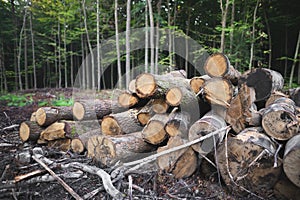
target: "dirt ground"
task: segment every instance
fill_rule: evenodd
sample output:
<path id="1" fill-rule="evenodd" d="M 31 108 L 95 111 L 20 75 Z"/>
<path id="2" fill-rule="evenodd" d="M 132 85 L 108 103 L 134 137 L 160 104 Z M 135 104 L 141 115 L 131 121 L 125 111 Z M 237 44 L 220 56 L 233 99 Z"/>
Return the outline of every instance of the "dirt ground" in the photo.
<path id="1" fill-rule="evenodd" d="M 52 94 L 56 96 L 63 93 L 68 99 L 72 94 L 72 89 L 55 90 L 51 89 L 42 89 L 44 90 L 27 91 L 35 94 L 33 97 L 34 101 L 32 104 L 22 107 L 8 107 L 4 102 L 0 102 L 0 177 L 1 181 L 0 188 L 0 199 L 19 199 L 23 200 L 32 199 L 45 199 L 49 200 L 68 199 L 74 199 L 56 180 L 43 180 L 35 178 L 49 174 L 36 162 L 31 158 L 26 157 L 22 158 L 23 152 L 29 152 L 31 154 L 34 147 L 38 147 L 37 144 L 22 143 L 18 135 L 18 127 L 7 129 L 11 125 L 20 124 L 22 121 L 29 120 L 31 113 L 38 108 L 37 102 L 42 99 L 53 98 Z M 236 194 L 228 192 L 223 182 L 219 183 L 217 173 L 213 173 L 209 176 L 204 176 L 199 168 L 196 173 L 191 177 L 183 179 L 177 180 L 169 174 L 163 174 L 156 172 L 131 174 L 133 181 L 133 186 L 132 195 L 129 194 L 128 183 L 128 177 L 126 176 L 122 179 L 114 182 L 115 187 L 124 194 L 126 195 L 125 199 L 258 199 L 250 195 L 239 197 Z M 66 183 L 80 196 L 83 198 L 92 191 L 102 187 L 102 181 L 98 176 L 84 172 L 79 178 L 63 178 Z M 94 165 L 93 161 L 87 158 L 85 154 L 79 155 L 69 152 L 62 152 L 42 146 L 38 146 L 43 150 L 45 157 L 58 163 L 80 162 L 89 165 Z M 14 181 L 17 176 L 26 174 L 38 170 L 42 170 L 39 174 L 18 182 Z M 113 199 L 102 189 L 89 199 Z M 57 174 L 63 174 L 67 172 L 75 172 L 76 170 L 57 167 L 52 169 Z M 276 199 L 271 192 L 265 196 L 268 199 Z M 109 174 L 112 169 L 105 169 Z"/>

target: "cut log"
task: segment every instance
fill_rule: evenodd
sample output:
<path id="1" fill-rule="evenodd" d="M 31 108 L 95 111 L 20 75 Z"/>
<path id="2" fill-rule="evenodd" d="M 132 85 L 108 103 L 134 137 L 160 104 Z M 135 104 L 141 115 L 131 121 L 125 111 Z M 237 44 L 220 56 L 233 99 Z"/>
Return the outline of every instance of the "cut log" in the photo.
<path id="1" fill-rule="evenodd" d="M 137 115 L 137 119 L 142 126 L 145 126 L 153 115 L 154 115 L 153 106 L 153 104 L 154 100 L 150 100 L 147 105 L 146 105 L 138 111 Z"/>
<path id="2" fill-rule="evenodd" d="M 169 120 L 165 126 L 165 130 L 168 135 L 172 137 L 178 136 L 184 139 L 187 139 L 188 137 L 188 132 L 190 125 L 190 116 L 188 113 L 182 112 L 176 112 Z"/>
<path id="3" fill-rule="evenodd" d="M 20 138 L 23 142 L 30 141 L 36 142 L 39 139 L 41 132 L 45 129 L 40 126 L 34 121 L 25 121 L 21 123 L 19 130 L 19 134 Z"/>
<path id="4" fill-rule="evenodd" d="M 34 112 L 31 114 L 30 121 L 36 122 L 37 121 L 36 118 L 36 112 Z"/>
<path id="5" fill-rule="evenodd" d="M 49 126 L 41 133 L 40 138 L 42 140 L 50 141 L 60 139 L 66 138 L 65 137 L 66 134 L 65 129 L 66 128 L 65 123 L 63 123 L 55 122 Z"/>
<path id="6" fill-rule="evenodd" d="M 125 135 L 109 136 L 100 135 L 96 136 L 92 136 L 88 141 L 87 147 L 88 153 L 88 157 L 92 158 L 96 161 L 100 162 L 103 166 L 111 166 L 119 161 L 124 162 L 130 162 L 147 156 L 156 149 L 153 146 L 145 142 L 142 138 L 140 132 L 136 132 L 138 133 L 133 133 Z"/>
<path id="7" fill-rule="evenodd" d="M 260 101 L 265 100 L 271 95 L 273 91 L 279 91 L 283 88 L 284 80 L 281 74 L 275 71 L 269 69 L 263 68 L 256 68 L 244 73 L 240 80 L 242 84 L 243 83 L 246 83 L 248 87 L 252 87 L 255 89 L 256 97 L 256 101 Z"/>
<path id="8" fill-rule="evenodd" d="M 49 141 L 47 145 L 48 147 L 56 149 L 67 152 L 68 151 L 70 150 L 71 144 L 71 139 L 67 138 L 62 138 L 64 139 L 60 139 Z"/>
<path id="9" fill-rule="evenodd" d="M 169 106 L 164 99 L 153 99 L 152 106 L 152 108 L 154 112 L 159 114 L 163 114 L 167 112 L 169 108 Z"/>
<path id="10" fill-rule="evenodd" d="M 139 102 L 139 98 L 136 96 L 128 92 L 123 92 L 123 93 L 119 95 L 118 100 L 119 105 L 125 108 L 133 107 L 135 105 Z"/>
<path id="11" fill-rule="evenodd" d="M 71 142 L 70 147 L 73 152 L 76 153 L 80 154 L 80 153 L 84 152 L 85 148 L 85 147 L 81 139 L 77 138 L 75 138 L 71 140 Z"/>
<path id="12" fill-rule="evenodd" d="M 240 188 L 242 187 L 254 193 L 258 193 L 259 195 L 264 197 L 264 191 L 272 188 L 278 179 L 282 171 L 281 166 L 282 164 L 280 158 L 277 162 L 278 166 L 274 168 L 274 156 L 276 149 L 275 144 L 270 139 L 270 138 L 263 133 L 261 128 L 247 128 L 234 137 L 228 137 L 227 142 L 226 140 L 217 148 L 217 161 L 221 176 L 229 189 L 237 194 L 243 195 L 246 192 Z"/>
<path id="13" fill-rule="evenodd" d="M 292 200 L 293 199 L 298 200 L 300 196 L 300 192 L 299 187 L 298 187 L 291 182 L 285 175 L 283 172 L 278 182 L 275 184 L 274 189 L 274 193 L 277 199 L 288 199 Z"/>
<path id="14" fill-rule="evenodd" d="M 65 106 L 61 107 L 43 107 L 39 108 L 36 112 L 36 119 L 37 123 L 41 126 L 47 126 L 59 120 L 73 120 L 72 108 L 70 107 Z"/>
<path id="15" fill-rule="evenodd" d="M 75 102 L 72 108 L 72 111 L 75 119 L 80 120 L 89 120 L 102 119 L 103 117 L 112 113 L 116 113 L 121 112 L 127 110 L 124 108 L 119 106 L 118 102 L 116 101 L 94 99 L 96 100 L 91 100 L 79 101 Z"/>
<path id="16" fill-rule="evenodd" d="M 126 134 L 141 131 L 143 128 L 139 122 L 137 118 L 137 115 L 139 111 L 139 109 L 130 109 L 128 110 L 120 113 L 112 114 L 109 115 L 104 117 L 101 124 L 102 132 L 103 134 L 108 135 L 115 135 Z"/>
<path id="17" fill-rule="evenodd" d="M 234 84 L 237 84 L 238 80 L 239 79 L 241 75 L 240 72 L 235 69 L 234 68 L 234 67 L 230 65 L 230 62 L 227 56 L 221 53 L 217 53 L 208 57 L 204 66 L 204 69 L 207 75 L 208 75 L 211 77 L 223 77 L 229 80 Z"/>
<path id="18" fill-rule="evenodd" d="M 220 78 L 212 78 L 208 80 L 207 80 L 203 86 L 204 94 L 203 92 L 204 97 L 209 103 L 214 104 L 220 105 L 226 107 L 228 107 L 232 98 L 233 94 L 232 84 L 228 81 L 226 79 Z"/>
<path id="19" fill-rule="evenodd" d="M 166 172 L 171 173 L 175 175 L 175 178 L 183 178 L 191 176 L 195 171 L 197 167 L 197 157 L 195 153 L 192 148 L 188 147 L 165 155 L 164 155 L 157 158 L 157 162 L 160 170 L 162 170 Z M 176 136 L 170 138 L 166 146 L 162 147 L 159 147 L 157 151 L 158 153 L 178 146 L 183 144 L 187 142 L 180 137 Z"/>
<path id="20" fill-rule="evenodd" d="M 286 103 L 274 103 L 267 107 L 264 111 L 262 117 L 262 125 L 266 133 L 270 136 L 278 140 L 287 140 L 297 134 L 299 129 L 299 123 L 297 118 L 295 115 L 295 111 L 294 106 Z"/>
<path id="21" fill-rule="evenodd" d="M 226 127 L 226 123 L 223 118 L 216 114 L 212 112 L 208 112 L 210 113 L 205 114 L 202 118 L 197 121 L 190 127 L 188 135 L 189 141 L 192 141 L 202 136 L 204 136 L 208 134 L 221 128 Z M 224 131 L 207 139 L 202 141 L 202 142 L 192 145 L 192 148 L 197 152 L 203 155 L 205 155 L 209 153 L 222 141 L 225 134 L 225 131 Z"/>
<path id="22" fill-rule="evenodd" d="M 209 80 L 211 77 L 207 75 L 205 75 L 198 77 L 194 77 L 191 79 L 190 80 L 190 86 L 191 88 L 194 92 L 196 94 L 199 92 L 203 85 L 204 85 L 205 81 Z"/>
<path id="23" fill-rule="evenodd" d="M 284 154 L 283 167 L 285 173 L 291 182 L 293 182 L 296 186 L 300 188 L 300 167 L 299 169 L 300 163 L 300 136 L 299 134 L 295 136 L 294 136 L 290 139 L 289 140 L 286 145 Z"/>
<path id="24" fill-rule="evenodd" d="M 87 149 L 88 140 L 93 136 L 97 136 L 102 135 L 101 128 L 100 128 L 93 130 L 79 135 L 78 138 L 76 138 L 72 139 L 71 146 L 72 151 L 76 153 L 81 153 L 85 150 L 83 149 Z"/>
<path id="25" fill-rule="evenodd" d="M 136 93 L 135 83 L 136 79 L 134 79 L 130 81 L 128 88 L 129 92 L 134 93 Z"/>
<path id="26" fill-rule="evenodd" d="M 272 104 L 275 103 L 273 102 L 279 98 L 284 97 L 288 98 L 288 95 L 285 94 L 279 91 L 275 91 L 273 92 L 272 92 L 270 96 L 267 100 L 265 104 L 265 107 L 267 107 Z"/>
<path id="27" fill-rule="evenodd" d="M 142 131 L 142 136 L 145 141 L 151 144 L 156 145 L 161 144 L 167 137 L 167 133 L 166 133 L 164 128 L 169 119 L 169 118 L 168 114 L 155 114 L 149 121 Z"/>
<path id="28" fill-rule="evenodd" d="M 289 91 L 289 95 L 291 99 L 295 102 L 298 107 L 300 107 L 300 87 L 292 89 L 289 89 L 288 93 Z"/>

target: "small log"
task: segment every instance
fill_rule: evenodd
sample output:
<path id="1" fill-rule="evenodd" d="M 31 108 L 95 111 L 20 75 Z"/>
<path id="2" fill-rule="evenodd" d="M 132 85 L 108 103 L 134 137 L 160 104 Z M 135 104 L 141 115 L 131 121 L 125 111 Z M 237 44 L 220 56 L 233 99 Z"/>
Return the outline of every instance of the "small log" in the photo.
<path id="1" fill-rule="evenodd" d="M 59 120 L 73 120 L 72 108 L 70 107 L 65 106 L 61 107 L 43 107 L 39 108 L 36 112 L 36 119 L 37 123 L 41 126 L 47 126 Z"/>
<path id="2" fill-rule="evenodd" d="M 160 144 L 161 143 L 166 139 L 167 135 L 164 128 L 169 119 L 169 118 L 168 114 L 155 114 L 149 121 L 142 131 L 142 136 L 145 141 L 151 144 L 156 145 Z"/>
<path id="3" fill-rule="evenodd" d="M 165 113 L 169 110 L 170 106 L 166 103 L 165 99 L 153 99 L 152 106 L 153 111 L 158 114 L 163 114 Z"/>
<path id="4" fill-rule="evenodd" d="M 265 104 L 265 107 L 267 107 L 272 104 L 275 103 L 273 102 L 279 98 L 283 97 L 288 98 L 288 95 L 285 94 L 279 91 L 275 91 L 273 92 L 272 92 L 270 96 L 267 100 Z"/>
<path id="5" fill-rule="evenodd" d="M 130 81 L 128 88 L 129 92 L 134 93 L 136 93 L 135 83 L 136 79 L 134 79 Z"/>
<path id="6" fill-rule="evenodd" d="M 36 122 L 37 121 L 36 118 L 36 112 L 34 112 L 31 114 L 30 121 Z"/>
<path id="7" fill-rule="evenodd" d="M 19 130 L 19 134 L 20 138 L 23 142 L 30 141 L 36 142 L 39 138 L 41 133 L 44 129 L 44 128 L 40 126 L 34 121 L 25 121 L 21 123 Z"/>
<path id="8" fill-rule="evenodd" d="M 290 89 L 288 91 L 290 97 L 296 104 L 296 106 L 300 107 L 300 87 L 292 89 Z"/>
<path id="9" fill-rule="evenodd" d="M 146 105 L 138 111 L 137 115 L 137 119 L 142 126 L 145 126 L 153 115 L 154 115 L 153 106 L 154 99 L 153 101 L 153 99 L 149 101 L 147 105 Z"/>
<path id="10" fill-rule="evenodd" d="M 262 117 L 262 125 L 266 133 L 270 136 L 278 140 L 287 140 L 297 134 L 298 134 L 299 127 L 299 123 L 297 118 L 295 115 L 295 109 L 293 105 L 285 103 L 274 103 L 269 106 L 270 107 L 265 108 Z"/>
<path id="11" fill-rule="evenodd" d="M 157 162 L 159 169 L 175 175 L 175 178 L 183 178 L 191 176 L 195 171 L 197 167 L 197 157 L 195 153 L 192 148 L 188 147 L 165 155 L 164 155 L 157 158 Z M 176 136 L 170 138 L 166 146 L 160 147 L 159 147 L 157 151 L 158 153 L 186 143 L 186 140 L 185 140 L 180 137 Z"/>
<path id="12" fill-rule="evenodd" d="M 226 79 L 220 78 L 212 78 L 208 80 L 207 80 L 203 86 L 204 97 L 209 103 L 214 104 L 220 105 L 226 107 L 228 107 L 232 98 L 233 94 L 232 84 L 228 81 Z"/>
<path id="13" fill-rule="evenodd" d="M 190 116 L 188 113 L 184 112 L 176 112 L 169 120 L 166 124 L 165 126 L 165 130 L 168 135 L 172 137 L 178 136 L 184 139 L 187 139 L 188 137 L 188 132 L 190 125 Z"/>
<path id="14" fill-rule="evenodd" d="M 79 154 L 83 152 L 84 152 L 85 148 L 85 147 L 81 139 L 77 138 L 75 138 L 71 140 L 70 148 L 74 153 L 78 153 Z"/>
<path id="15" fill-rule="evenodd" d="M 285 148 L 283 164 L 283 168 L 286 175 L 289 179 L 292 182 L 298 187 L 300 188 L 300 167 L 299 169 L 300 163 L 300 134 L 293 136 L 287 143 Z"/>
<path id="16" fill-rule="evenodd" d="M 119 106 L 118 102 L 116 101 L 94 99 L 96 100 L 83 100 L 75 102 L 72 108 L 73 115 L 76 120 L 89 120 L 102 119 L 103 117 L 112 113 L 116 113 L 121 112 L 127 110 L 124 108 Z"/>
<path id="17" fill-rule="evenodd" d="M 274 168 L 274 155 L 276 151 L 275 145 L 271 139 L 263 133 L 261 128 L 247 128 L 234 137 L 229 137 L 217 148 L 217 160 L 220 173 L 228 188 L 238 194 L 242 195 L 248 192 L 257 193 L 261 196 L 264 196 L 264 191 L 272 188 L 278 179 L 282 171 L 281 166 L 281 159 L 277 161 L 278 166 Z"/>
<path id="18" fill-rule="evenodd" d="M 53 140 L 62 139 L 66 137 L 66 129 L 65 131 L 66 126 L 65 123 L 63 123 L 55 122 L 49 126 L 42 132 L 40 136 L 40 140 L 52 141 Z"/>
<path id="19" fill-rule="evenodd" d="M 128 92 L 123 92 L 123 93 L 119 95 L 118 100 L 119 105 L 122 107 L 127 108 L 132 107 L 138 103 L 139 102 L 139 98 L 136 96 Z"/>
<path id="20" fill-rule="evenodd" d="M 112 114 L 109 115 L 104 117 L 101 124 L 102 132 L 103 134 L 108 135 L 114 135 L 127 134 L 129 133 L 141 131 L 143 128 L 139 122 L 137 118 L 137 115 L 139 111 L 139 109 L 130 109 L 128 110 L 120 113 Z"/>
<path id="21" fill-rule="evenodd" d="M 70 150 L 71 146 L 71 139 L 67 138 L 62 138 L 64 139 L 60 139 L 49 141 L 47 144 L 48 147 L 60 150 L 66 152 Z"/>
<path id="22" fill-rule="evenodd" d="M 256 102 L 260 101 L 265 100 L 271 95 L 273 91 L 280 91 L 283 87 L 284 80 L 281 74 L 275 71 L 269 69 L 263 68 L 256 68 L 244 73 L 240 80 L 241 83 L 246 83 L 248 87 L 253 87 L 255 91 L 256 97 Z"/>
<path id="23" fill-rule="evenodd" d="M 200 90 L 204 84 L 205 82 L 206 81 L 210 79 L 211 77 L 207 75 L 205 75 L 198 77 L 194 77 L 189 81 L 191 89 L 193 90 L 196 95 Z"/>
<path id="24" fill-rule="evenodd" d="M 91 131 L 88 131 L 84 133 L 79 135 L 78 138 L 76 138 L 72 139 L 71 144 L 71 148 L 73 152 L 81 154 L 85 149 L 87 149 L 88 140 L 93 136 L 97 136 L 102 135 L 101 128 L 99 128 Z"/>
<path id="25" fill-rule="evenodd" d="M 128 135 L 105 136 L 104 135 L 92 136 L 88 141 L 87 147 L 88 153 L 88 157 L 92 158 L 100 163 L 105 166 L 112 166 L 119 161 L 124 162 L 130 162 L 147 156 L 156 149 L 153 146 L 145 142 L 142 138 L 140 131 L 135 133 L 127 134 Z"/>
<path id="26" fill-rule="evenodd" d="M 197 121 L 190 127 L 188 135 L 189 141 L 192 141 L 203 136 L 204 136 L 221 128 L 226 127 L 226 124 L 223 118 L 216 114 L 212 112 L 208 112 L 210 113 L 205 114 L 202 118 Z M 197 152 L 203 155 L 205 155 L 209 153 L 222 141 L 226 131 L 223 131 L 218 134 L 214 136 L 202 141 L 202 142 L 192 145 L 192 148 Z"/>
<path id="27" fill-rule="evenodd" d="M 207 75 L 208 75 L 211 77 L 223 77 L 229 80 L 234 84 L 237 84 L 238 80 L 239 79 L 241 75 L 240 72 L 235 69 L 234 68 L 234 67 L 230 65 L 230 62 L 227 56 L 221 53 L 217 53 L 208 57 L 204 66 L 204 69 Z"/>

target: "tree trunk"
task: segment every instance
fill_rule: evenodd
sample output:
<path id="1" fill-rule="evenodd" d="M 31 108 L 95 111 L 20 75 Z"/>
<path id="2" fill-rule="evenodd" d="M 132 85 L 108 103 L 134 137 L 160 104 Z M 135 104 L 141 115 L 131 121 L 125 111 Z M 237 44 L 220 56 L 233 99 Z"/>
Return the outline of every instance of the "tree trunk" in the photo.
<path id="1" fill-rule="evenodd" d="M 267 30 L 268 38 L 268 48 L 269 46 L 268 53 L 268 68 L 271 69 L 272 63 L 272 39 L 270 27 L 269 22 L 269 20 L 267 16 L 267 9 L 269 8 L 264 8 L 264 16 Z"/>
<path id="2" fill-rule="evenodd" d="M 113 114 L 108 115 L 110 116 L 105 116 L 102 121 L 101 125 L 102 131 L 103 134 L 108 135 L 114 135 L 127 134 L 135 132 L 141 131 L 143 128 L 137 119 L 138 109 L 130 109 L 124 112 Z"/>
<path id="3" fill-rule="evenodd" d="M 233 43 L 234 29 L 235 13 L 235 1 L 233 0 L 232 2 L 231 13 L 231 17 L 230 28 L 231 26 L 230 35 L 230 53 L 232 56 L 233 52 Z"/>
<path id="4" fill-rule="evenodd" d="M 170 4 L 170 0 L 167 0 L 168 20 L 168 46 L 169 60 L 170 70 L 173 70 L 173 62 L 172 47 L 172 38 L 171 23 L 171 15 Z"/>
<path id="5" fill-rule="evenodd" d="M 63 26 L 64 25 L 63 39 L 64 51 L 63 49 L 64 57 L 64 74 L 65 88 L 69 87 L 68 86 L 68 78 L 67 73 L 68 75 L 67 64 L 67 45 L 66 30 L 67 28 L 66 21 L 64 18 L 64 22 Z"/>
<path id="6" fill-rule="evenodd" d="M 64 106 L 66 107 L 43 107 L 39 108 L 36 112 L 36 117 L 37 123 L 41 126 L 47 126 L 59 120 L 71 120 L 73 119 L 72 108 L 70 107 Z"/>
<path id="7" fill-rule="evenodd" d="M 130 80 L 130 50 L 131 52 L 130 43 L 130 32 L 131 14 L 131 0 L 127 0 L 126 18 L 126 64 L 125 68 L 126 84 L 126 88 L 128 88 Z"/>
<path id="8" fill-rule="evenodd" d="M 19 133 L 20 139 L 24 142 L 29 141 L 36 142 L 39 138 L 41 133 L 44 129 L 35 122 L 33 121 L 25 121 L 23 122 L 22 122 L 19 129 Z"/>
<path id="9" fill-rule="evenodd" d="M 227 0 L 226 1 L 225 7 L 223 7 L 223 0 L 220 0 L 220 5 L 222 16 L 221 23 L 222 27 L 221 36 L 221 44 L 220 49 L 221 53 L 224 53 L 225 45 L 225 32 L 227 17 L 228 9 L 230 2 L 231 1 Z"/>
<path id="10" fill-rule="evenodd" d="M 288 93 L 291 99 L 295 102 L 296 106 L 300 107 L 300 87 L 292 89 L 290 89 Z"/>
<path id="11" fill-rule="evenodd" d="M 100 163 L 105 166 L 112 166 L 119 161 L 123 162 L 128 162 L 143 158 L 147 156 L 154 150 L 153 146 L 143 141 L 140 131 L 136 133 L 133 133 L 125 135 L 111 136 L 106 136 L 102 135 L 96 136 L 91 137 L 88 141 L 87 147 L 88 153 L 88 157 L 92 158 Z"/>
<path id="12" fill-rule="evenodd" d="M 202 118 L 197 121 L 190 127 L 188 135 L 189 141 L 192 141 L 198 138 L 206 135 L 221 128 L 226 127 L 226 123 L 223 118 L 217 115 L 212 112 L 208 112 L 210 113 L 205 114 Z M 203 155 L 205 155 L 209 153 L 222 141 L 226 131 L 224 131 L 219 133 L 219 134 L 202 141 L 202 142 L 193 145 L 192 148 L 197 152 Z"/>
<path id="13" fill-rule="evenodd" d="M 100 64 L 100 19 L 99 14 L 100 16 L 99 5 L 99 0 L 97 0 L 96 3 L 96 34 L 97 50 L 97 89 L 98 91 L 101 90 L 101 80 L 102 72 Z"/>
<path id="14" fill-rule="evenodd" d="M 58 150 L 66 152 L 70 150 L 71 146 L 71 139 L 67 138 L 61 138 L 63 139 L 52 140 L 47 143 L 47 146 L 51 148 L 58 149 Z"/>
<path id="15" fill-rule="evenodd" d="M 115 22 L 115 26 L 116 42 L 117 59 L 117 68 L 118 80 L 118 84 L 120 90 L 123 87 L 122 82 L 121 64 L 120 45 L 119 40 L 119 36 L 118 19 L 118 0 L 115 0 L 115 7 L 114 12 Z"/>
<path id="16" fill-rule="evenodd" d="M 296 135 L 289 140 L 286 145 L 284 154 L 283 167 L 285 173 L 291 182 L 293 182 L 299 189 L 300 187 L 300 171 L 299 167 L 300 159 L 300 134 Z"/>
<path id="17" fill-rule="evenodd" d="M 149 10 L 150 26 L 150 53 L 151 51 L 150 58 L 150 73 L 155 73 L 154 66 L 154 55 L 155 57 L 154 52 L 155 49 L 154 44 L 154 23 L 152 7 L 152 0 L 147 0 Z"/>
<path id="18" fill-rule="evenodd" d="M 146 2 L 145 5 L 145 69 L 144 73 L 147 73 L 148 71 L 148 62 L 149 56 L 148 57 L 149 48 L 148 50 L 149 45 L 148 28 L 149 30 L 148 21 L 148 2 Z"/>
<path id="19" fill-rule="evenodd" d="M 58 66 L 59 80 L 58 87 L 61 88 L 62 86 L 62 76 L 61 61 L 61 38 L 60 33 L 61 31 L 59 19 L 58 20 L 57 34 L 58 48 Z"/>
<path id="20" fill-rule="evenodd" d="M 28 56 L 27 52 L 28 48 L 27 41 L 27 31 L 26 24 L 27 18 L 27 14 L 26 12 L 26 17 L 23 19 L 25 19 L 24 26 L 25 24 L 24 29 L 24 39 L 23 37 L 24 41 L 24 63 L 25 79 L 25 88 L 27 91 L 29 87 L 28 74 L 28 59 L 27 55 Z"/>
<path id="21" fill-rule="evenodd" d="M 37 88 L 37 84 L 36 69 L 35 53 L 34 37 L 34 35 L 32 23 L 32 11 L 30 14 L 30 25 L 31 39 L 32 53 L 32 57 L 33 73 L 33 83 L 34 81 L 33 88 L 35 89 Z"/>
<path id="22" fill-rule="evenodd" d="M 252 38 L 250 52 L 249 68 L 249 71 L 252 67 L 252 65 L 254 54 L 254 46 L 256 39 L 255 40 L 255 35 L 256 27 L 255 29 L 256 18 L 257 10 L 259 5 L 259 1 L 261 0 L 257 0 L 253 15 L 252 31 Z"/>
<path id="23" fill-rule="evenodd" d="M 155 74 L 158 74 L 159 70 L 158 69 L 159 51 L 160 37 L 159 32 L 160 24 L 161 10 L 161 6 L 162 0 L 159 0 L 157 4 L 157 8 L 158 16 L 159 16 L 156 23 L 156 37 L 155 54 L 155 65 L 154 63 L 155 69 Z"/>
<path id="24" fill-rule="evenodd" d="M 293 87 L 292 86 L 293 79 L 295 67 L 296 67 L 297 60 L 299 48 L 300 46 L 300 32 L 299 30 L 298 37 L 296 47 L 294 56 L 293 63 L 291 70 L 289 81 L 289 88 Z"/>
<path id="25" fill-rule="evenodd" d="M 266 196 L 262 192 L 272 188 L 278 179 L 281 173 L 281 160 L 276 161 L 277 167 L 274 167 L 274 156 L 276 148 L 273 142 L 264 134 L 260 128 L 247 128 L 234 137 L 229 137 L 217 148 L 217 161 L 221 176 L 229 189 L 237 194 L 243 195 L 246 191 L 241 189 L 241 186 L 247 190 L 265 197 Z"/>

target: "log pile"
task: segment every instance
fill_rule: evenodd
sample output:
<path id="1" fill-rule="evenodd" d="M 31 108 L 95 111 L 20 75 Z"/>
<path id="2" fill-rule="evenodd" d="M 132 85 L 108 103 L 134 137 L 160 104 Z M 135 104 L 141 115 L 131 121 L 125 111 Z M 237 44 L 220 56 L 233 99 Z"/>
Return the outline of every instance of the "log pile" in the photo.
<path id="1" fill-rule="evenodd" d="M 20 137 L 23 142 L 29 141 L 79 153 L 86 151 L 88 156 L 102 166 L 111 167 L 118 163 L 131 163 L 149 156 L 162 155 L 156 157 L 156 166 L 158 170 L 174 174 L 177 179 L 191 176 L 194 172 L 201 169 L 200 164 L 209 161 L 212 167 L 216 167 L 229 190 L 236 191 L 240 194 L 247 193 L 257 196 L 264 196 L 264 190 L 275 188 L 280 195 L 288 197 L 282 183 L 282 171 L 295 189 L 300 188 L 300 150 L 298 89 L 288 93 L 283 91 L 283 78 L 278 72 L 265 68 L 253 69 L 242 74 L 233 68 L 225 54 L 213 54 L 207 59 L 204 68 L 207 75 L 187 79 L 184 71 L 176 71 L 162 75 L 146 73 L 141 74 L 131 81 L 128 89 L 121 93 L 116 101 L 106 100 L 84 100 L 75 102 L 72 107 L 44 107 L 37 110 L 32 116 L 31 121 L 24 121 L 20 127 Z"/>

